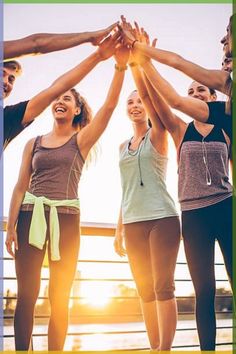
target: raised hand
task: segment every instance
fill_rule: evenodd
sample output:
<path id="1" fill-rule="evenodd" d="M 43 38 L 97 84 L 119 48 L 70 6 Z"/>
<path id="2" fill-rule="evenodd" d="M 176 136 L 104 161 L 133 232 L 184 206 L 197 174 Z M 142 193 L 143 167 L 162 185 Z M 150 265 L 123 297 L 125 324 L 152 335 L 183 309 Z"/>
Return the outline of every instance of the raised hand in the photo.
<path id="1" fill-rule="evenodd" d="M 91 33 L 91 38 L 90 42 L 95 46 L 99 45 L 110 33 L 110 32 L 116 28 L 119 22 L 116 22 L 104 29 L 92 32 Z"/>
<path id="2" fill-rule="evenodd" d="M 148 34 L 144 29 L 145 28 L 139 28 L 137 22 L 134 22 L 135 26 L 135 30 L 139 39 L 139 42 L 144 43 L 142 44 L 150 45 L 150 38 Z M 148 60 L 150 60 L 150 58 L 149 58 L 144 55 L 140 54 L 140 53 L 137 49 L 133 48 L 131 52 L 131 54 L 134 59 L 134 61 L 140 64 Z M 157 41 L 156 37 L 152 42 L 152 47 L 155 47 L 157 42 Z"/>
<path id="3" fill-rule="evenodd" d="M 147 45 L 150 45 L 150 39 L 148 34 L 144 29 L 142 26 L 141 29 L 136 21 L 134 21 L 135 29 L 134 27 L 135 34 L 136 32 L 136 37 L 139 41 L 139 42 L 143 43 Z M 155 47 L 156 45 L 157 39 L 155 38 L 152 42 L 152 47 Z"/>
<path id="4" fill-rule="evenodd" d="M 102 60 L 105 60 L 109 58 L 113 55 L 114 55 L 117 48 L 121 43 L 121 36 L 120 31 L 118 31 L 116 32 L 111 37 L 111 35 L 104 40 L 99 46 L 97 52 Z"/>
<path id="5" fill-rule="evenodd" d="M 129 59 L 130 53 L 130 49 L 123 45 L 120 45 L 116 50 L 114 56 L 114 57 L 116 61 L 119 66 L 123 66 L 124 67 L 127 63 Z"/>
<path id="6" fill-rule="evenodd" d="M 137 38 L 135 36 L 135 32 L 130 23 L 126 21 L 126 19 L 122 14 L 121 19 L 121 25 L 118 25 L 119 30 L 120 29 L 122 36 L 123 44 L 130 48 L 132 47 L 132 45 Z"/>

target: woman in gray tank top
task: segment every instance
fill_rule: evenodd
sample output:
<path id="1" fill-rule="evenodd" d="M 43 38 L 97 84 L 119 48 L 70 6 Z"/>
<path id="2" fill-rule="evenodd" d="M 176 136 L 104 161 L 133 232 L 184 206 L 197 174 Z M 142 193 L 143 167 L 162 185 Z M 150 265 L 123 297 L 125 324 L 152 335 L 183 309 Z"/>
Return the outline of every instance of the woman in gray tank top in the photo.
<path id="1" fill-rule="evenodd" d="M 126 48 L 115 49 L 119 42 L 119 32 L 112 37 L 107 38 L 100 46 L 95 55 L 107 59 L 115 53 L 116 62 L 113 79 L 106 100 L 92 121 L 90 118 L 89 107 L 81 96 L 73 88 L 56 98 L 52 105 L 54 123 L 52 131 L 45 135 L 32 139 L 26 144 L 18 181 L 13 192 L 10 208 L 6 244 L 8 252 L 15 258 L 17 282 L 18 286 L 17 301 L 14 322 L 16 350 L 29 350 L 33 326 L 33 314 L 40 287 L 40 273 L 46 249 L 48 245 L 50 277 L 49 282 L 49 300 L 51 309 L 48 332 L 48 350 L 59 351 L 63 350 L 68 324 L 68 306 L 70 292 L 77 264 L 80 239 L 78 185 L 83 166 L 90 150 L 105 129 L 118 102 L 129 52 Z M 79 66 L 78 71 L 88 73 L 91 67 L 86 60 Z M 14 243 L 15 251 L 11 249 Z"/>
<path id="2" fill-rule="evenodd" d="M 180 238 L 180 230 L 179 221 L 174 203 L 166 188 L 165 180 L 167 163 L 168 137 L 165 129 L 160 121 L 149 96 L 150 92 L 155 95 L 151 85 L 142 76 L 136 63 L 130 63 L 135 82 L 138 90 L 131 93 L 127 102 L 127 112 L 133 126 L 134 136 L 120 145 L 120 167 L 122 190 L 122 199 L 121 208 L 114 245 L 116 252 L 122 257 L 127 250 L 128 258 L 140 298 L 146 328 L 151 349 L 156 350 L 170 350 L 171 348 L 176 328 L 177 316 L 177 308 L 174 293 L 174 274 Z M 125 241 L 126 251 L 123 246 L 123 235 Z M 148 117 L 151 123 L 150 128 Z"/>
<path id="3" fill-rule="evenodd" d="M 216 93 L 200 83 L 193 81 L 188 90 L 188 97 L 181 97 L 168 82 L 159 74 L 151 63 L 146 62 L 141 64 L 156 91 L 156 96 L 151 98 L 162 122 L 170 133 L 175 143 L 178 154 L 178 192 L 182 215 L 182 233 L 187 261 L 196 294 L 196 315 L 197 327 L 201 350 L 215 350 L 216 333 L 215 300 L 216 287 L 214 265 L 215 238 L 217 240 L 222 252 L 229 280 L 232 287 L 232 202 L 233 188 L 229 180 L 229 158 L 231 154 L 231 140 L 224 130 L 218 127 L 195 121 L 188 124 L 182 119 L 173 114 L 158 92 L 160 85 L 166 88 L 165 100 L 171 99 L 184 105 L 191 111 L 191 105 L 196 105 L 196 101 L 211 103 L 216 100 Z"/>

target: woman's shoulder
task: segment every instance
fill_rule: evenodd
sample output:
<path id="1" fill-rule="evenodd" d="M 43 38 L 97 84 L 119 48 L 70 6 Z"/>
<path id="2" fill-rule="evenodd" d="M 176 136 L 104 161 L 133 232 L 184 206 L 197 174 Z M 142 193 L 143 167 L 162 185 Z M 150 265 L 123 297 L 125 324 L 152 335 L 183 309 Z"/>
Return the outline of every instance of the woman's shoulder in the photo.
<path id="1" fill-rule="evenodd" d="M 35 150 L 36 147 L 41 145 L 41 140 L 43 136 L 42 134 L 41 136 L 39 135 L 35 137 L 30 139 L 28 142 L 29 146 L 33 147 L 32 148 L 32 150 Z"/>
<path id="2" fill-rule="evenodd" d="M 120 152 L 123 151 L 123 150 L 126 146 L 129 140 L 128 139 L 124 141 L 120 144 L 119 149 Z"/>

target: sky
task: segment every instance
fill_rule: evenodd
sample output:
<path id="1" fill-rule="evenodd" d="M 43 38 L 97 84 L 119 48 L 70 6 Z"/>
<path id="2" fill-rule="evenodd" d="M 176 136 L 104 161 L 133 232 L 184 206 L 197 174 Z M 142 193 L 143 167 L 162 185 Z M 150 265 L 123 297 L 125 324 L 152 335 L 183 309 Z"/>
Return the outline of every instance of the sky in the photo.
<path id="1" fill-rule="evenodd" d="M 232 11 L 232 5 L 228 4 L 4 4 L 4 40 L 21 38 L 34 33 L 65 33 L 91 31 L 103 28 L 118 20 L 121 14 L 125 15 L 128 20 L 137 22 L 146 29 L 151 38 L 158 37 L 158 47 L 178 53 L 184 57 L 208 68 L 215 69 L 220 68 L 222 56 L 222 46 L 219 41 L 224 36 L 229 17 Z M 126 101 L 129 94 L 135 87 L 131 74 L 127 71 L 119 102 L 108 127 L 100 140 L 100 153 L 97 163 L 90 166 L 84 173 L 80 184 L 81 216 L 81 222 L 88 222 L 116 223 L 120 206 L 121 192 L 118 160 L 119 160 L 118 150 L 121 143 L 132 136 L 132 128 L 126 113 Z M 10 97 L 6 100 L 6 104 L 13 104 L 30 98 L 47 87 L 59 76 L 76 65 L 97 49 L 90 44 L 84 44 L 74 48 L 44 55 L 23 57 L 19 60 L 23 68 L 23 75 L 17 79 L 14 89 Z M 42 135 L 50 130 L 53 122 L 50 107 L 28 128 L 13 141 L 4 152 L 4 215 L 7 215 L 12 191 L 17 180 L 24 145 L 31 138 L 37 135 Z M 81 94 L 85 96 L 95 113 L 104 102 L 113 74 L 115 60 L 112 58 L 99 64 L 77 87 Z M 175 88 L 181 95 L 185 95 L 191 79 L 169 67 L 153 62 L 161 73 Z M 167 186 L 178 207 L 177 198 L 177 177 L 176 154 L 173 144 L 170 138 L 169 159 L 169 165 L 167 175 Z M 93 247 L 83 251 L 92 258 L 99 252 L 94 239 Z M 109 254 L 110 248 L 104 245 L 103 257 Z M 189 120 L 188 116 L 182 118 Z M 219 93 L 219 99 L 223 97 Z"/>
<path id="2" fill-rule="evenodd" d="M 14 39 L 23 37 L 37 32 L 60 33 L 91 31 L 103 28 L 118 20 L 122 13 L 131 21 L 135 20 L 146 29 L 151 38 L 158 37 L 158 47 L 179 53 L 184 57 L 208 68 L 220 68 L 222 53 L 222 46 L 219 41 L 223 36 L 232 10 L 230 4 L 104 4 L 4 4 L 4 39 Z M 115 111 L 108 128 L 100 140 L 101 153 L 96 164 L 92 164 L 84 174 L 80 184 L 81 214 L 82 221 L 103 222 L 116 223 L 121 199 L 121 192 L 118 162 L 118 151 L 120 143 L 132 136 L 131 125 L 126 114 L 126 101 L 129 94 L 135 87 L 129 70 L 126 75 L 118 106 Z M 23 76 L 17 79 L 14 90 L 5 103 L 12 104 L 31 98 L 40 91 L 47 87 L 59 76 L 77 64 L 96 49 L 90 44 L 84 44 L 74 48 L 44 55 L 23 57 L 19 60 L 23 67 Z M 7 215 L 11 193 L 16 182 L 24 145 L 30 138 L 48 132 L 52 126 L 52 116 L 49 108 L 7 148 L 4 154 L 4 215 Z M 104 101 L 110 84 L 114 69 L 114 59 L 112 58 L 99 64 L 76 88 L 86 97 L 94 113 L 100 108 Z M 173 69 L 155 62 L 154 63 L 166 79 L 170 81 L 181 95 L 185 95 L 191 80 L 183 74 Z M 169 168 L 167 176 L 167 187 L 177 203 L 176 153 L 170 138 L 169 161 Z"/>

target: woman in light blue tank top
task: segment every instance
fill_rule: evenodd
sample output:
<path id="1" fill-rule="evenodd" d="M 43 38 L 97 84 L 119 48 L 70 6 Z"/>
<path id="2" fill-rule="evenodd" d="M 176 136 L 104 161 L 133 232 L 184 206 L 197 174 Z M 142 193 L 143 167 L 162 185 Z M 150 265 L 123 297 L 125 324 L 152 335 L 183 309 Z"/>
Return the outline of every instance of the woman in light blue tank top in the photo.
<path id="1" fill-rule="evenodd" d="M 122 256 L 127 252 L 131 268 L 140 298 L 143 314 L 151 349 L 158 350 L 170 350 L 176 329 L 177 315 L 177 308 L 174 293 L 174 273 L 179 246 L 180 236 L 179 221 L 174 203 L 166 188 L 165 182 L 167 162 L 167 133 L 159 119 L 149 97 L 156 94 L 148 82 L 142 77 L 138 67 L 134 62 L 130 64 L 138 91 L 131 92 L 127 102 L 127 112 L 133 126 L 134 136 L 120 145 L 120 167 L 122 190 L 122 199 L 121 208 L 114 245 L 117 253 Z M 126 251 L 122 246 L 124 236 Z"/>

